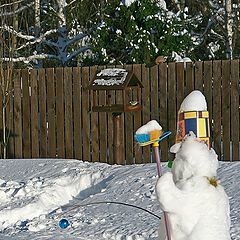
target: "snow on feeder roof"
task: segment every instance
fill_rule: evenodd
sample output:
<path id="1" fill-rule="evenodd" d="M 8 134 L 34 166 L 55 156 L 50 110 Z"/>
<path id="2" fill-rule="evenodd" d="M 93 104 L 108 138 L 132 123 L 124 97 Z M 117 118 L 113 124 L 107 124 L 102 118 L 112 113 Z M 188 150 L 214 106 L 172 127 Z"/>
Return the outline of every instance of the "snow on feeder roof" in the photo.
<path id="1" fill-rule="evenodd" d="M 88 88 L 90 90 L 112 90 L 121 90 L 127 88 L 125 87 L 138 86 L 143 87 L 142 83 L 140 82 L 132 71 L 127 71 L 126 69 L 116 68 L 108 68 L 102 70 L 95 75 Z"/>

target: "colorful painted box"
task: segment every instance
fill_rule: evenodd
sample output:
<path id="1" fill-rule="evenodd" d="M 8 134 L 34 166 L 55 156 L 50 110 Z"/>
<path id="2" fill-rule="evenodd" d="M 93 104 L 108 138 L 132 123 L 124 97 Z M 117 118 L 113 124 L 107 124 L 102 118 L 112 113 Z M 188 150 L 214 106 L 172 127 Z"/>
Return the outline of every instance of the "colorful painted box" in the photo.
<path id="1" fill-rule="evenodd" d="M 176 138 L 176 142 L 181 142 L 184 137 L 187 134 L 191 131 L 195 133 L 195 134 L 199 140 L 207 142 L 205 143 L 210 147 L 210 130 L 209 119 L 209 115 L 208 111 L 192 111 L 190 112 L 179 112 L 178 114 L 177 131 Z"/>

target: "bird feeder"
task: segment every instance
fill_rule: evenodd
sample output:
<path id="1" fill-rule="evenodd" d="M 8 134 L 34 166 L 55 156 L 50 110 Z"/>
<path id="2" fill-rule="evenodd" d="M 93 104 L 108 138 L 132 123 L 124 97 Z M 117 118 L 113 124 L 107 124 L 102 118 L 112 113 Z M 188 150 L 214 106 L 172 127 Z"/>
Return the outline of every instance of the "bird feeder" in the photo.
<path id="1" fill-rule="evenodd" d="M 92 91 L 92 104 L 91 108 L 92 112 L 108 112 L 112 113 L 113 121 L 113 151 L 114 163 L 121 164 L 124 162 L 123 146 L 122 133 L 122 121 L 121 116 L 123 112 L 131 112 L 138 111 L 142 109 L 141 102 L 141 88 L 143 88 L 142 83 L 138 79 L 133 72 L 125 69 L 115 68 L 108 68 L 97 72 L 93 79 L 91 81 L 87 89 Z"/>
<path id="2" fill-rule="evenodd" d="M 141 96 L 140 90 L 144 87 L 132 71 L 127 71 L 126 69 L 112 68 L 107 68 L 109 69 L 104 69 L 97 73 L 91 82 L 88 89 L 93 91 L 93 96 L 92 111 L 95 112 L 106 112 L 119 113 L 133 111 L 137 111 L 142 109 L 140 96 Z M 98 103 L 99 96 L 105 95 L 105 101 Z"/>

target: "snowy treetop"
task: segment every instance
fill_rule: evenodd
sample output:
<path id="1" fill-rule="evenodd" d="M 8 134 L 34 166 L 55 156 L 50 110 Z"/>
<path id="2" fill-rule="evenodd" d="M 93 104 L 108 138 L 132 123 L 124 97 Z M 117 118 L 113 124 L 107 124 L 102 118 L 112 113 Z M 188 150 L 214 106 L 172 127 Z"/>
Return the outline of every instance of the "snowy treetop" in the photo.
<path id="1" fill-rule="evenodd" d="M 107 69 L 101 70 L 101 72 L 100 72 L 96 75 L 96 79 L 93 81 L 93 85 L 106 86 L 120 85 L 123 84 L 126 79 L 128 73 L 127 70 L 123 69 L 109 68 Z"/>

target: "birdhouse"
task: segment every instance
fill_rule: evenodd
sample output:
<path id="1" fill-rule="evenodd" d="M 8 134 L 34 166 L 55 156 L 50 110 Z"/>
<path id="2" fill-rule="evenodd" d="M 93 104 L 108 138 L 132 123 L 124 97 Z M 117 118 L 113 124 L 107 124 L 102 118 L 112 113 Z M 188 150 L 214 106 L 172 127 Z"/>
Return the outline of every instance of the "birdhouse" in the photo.
<path id="1" fill-rule="evenodd" d="M 127 71 L 126 69 L 114 68 L 108 68 L 97 72 L 95 76 L 90 83 L 87 90 L 91 90 L 93 94 L 92 111 L 95 112 L 107 112 L 120 113 L 124 112 L 142 110 L 141 101 L 141 88 L 143 88 L 142 84 L 135 75 L 132 71 Z"/>

